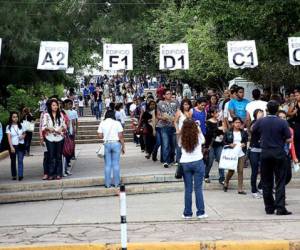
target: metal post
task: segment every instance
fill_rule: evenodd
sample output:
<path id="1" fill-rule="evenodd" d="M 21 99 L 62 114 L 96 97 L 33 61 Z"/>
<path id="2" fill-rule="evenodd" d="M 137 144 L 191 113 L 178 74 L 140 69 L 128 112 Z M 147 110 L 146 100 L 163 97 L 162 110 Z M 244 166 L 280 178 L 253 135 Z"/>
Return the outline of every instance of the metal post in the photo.
<path id="1" fill-rule="evenodd" d="M 125 186 L 123 183 L 120 187 L 120 208 L 121 226 L 121 249 L 123 250 L 127 250 L 127 229 L 126 212 L 126 197 Z"/>

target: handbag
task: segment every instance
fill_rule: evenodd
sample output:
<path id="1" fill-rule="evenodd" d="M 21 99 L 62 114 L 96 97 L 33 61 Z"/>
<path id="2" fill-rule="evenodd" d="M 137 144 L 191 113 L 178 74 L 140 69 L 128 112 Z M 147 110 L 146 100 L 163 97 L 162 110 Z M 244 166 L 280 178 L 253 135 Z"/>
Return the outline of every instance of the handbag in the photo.
<path id="1" fill-rule="evenodd" d="M 63 150 L 63 155 L 66 157 L 71 157 L 73 155 L 75 148 L 75 143 L 73 139 L 67 134 L 64 141 Z"/>
<path id="2" fill-rule="evenodd" d="M 30 132 L 34 132 L 35 124 L 34 122 L 30 122 L 26 120 L 25 119 L 22 123 L 22 127 L 24 131 Z"/>
<path id="3" fill-rule="evenodd" d="M 238 162 L 240 149 L 238 147 L 232 148 L 228 146 L 224 146 L 223 150 L 222 151 L 219 164 L 219 168 L 222 169 L 232 170 L 236 171 L 237 169 Z"/>
<path id="4" fill-rule="evenodd" d="M 176 167 L 175 178 L 177 179 L 181 179 L 183 176 L 183 168 L 181 164 L 178 164 L 177 169 Z"/>
<path id="5" fill-rule="evenodd" d="M 100 145 L 99 149 L 96 151 L 96 154 L 98 158 L 104 158 L 105 154 L 105 145 L 104 147 L 105 142 L 104 140 L 103 145 Z M 107 135 L 110 135 L 112 128 L 112 126 L 109 131 L 109 134 Z"/>

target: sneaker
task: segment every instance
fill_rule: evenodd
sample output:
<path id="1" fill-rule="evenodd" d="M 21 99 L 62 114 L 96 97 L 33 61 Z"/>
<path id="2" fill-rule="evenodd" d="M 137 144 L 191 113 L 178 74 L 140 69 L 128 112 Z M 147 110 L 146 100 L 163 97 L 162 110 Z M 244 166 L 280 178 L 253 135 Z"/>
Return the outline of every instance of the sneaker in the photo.
<path id="1" fill-rule="evenodd" d="M 68 176 L 72 175 L 71 171 L 67 169 L 66 172 L 66 173 Z"/>
<path id="2" fill-rule="evenodd" d="M 203 219 L 208 217 L 208 215 L 204 213 L 205 214 L 197 216 L 198 219 Z"/>
<path id="3" fill-rule="evenodd" d="M 205 182 L 207 183 L 211 183 L 210 179 L 209 178 L 205 178 Z"/>
<path id="4" fill-rule="evenodd" d="M 178 163 L 176 162 L 171 165 L 175 166 L 178 166 Z"/>
<path id="5" fill-rule="evenodd" d="M 262 198 L 260 194 L 261 193 L 256 192 L 258 193 L 252 193 L 253 198 L 258 199 Z"/>
<path id="6" fill-rule="evenodd" d="M 192 219 L 192 216 L 186 216 L 183 214 L 182 213 L 182 218 L 185 219 Z"/>
<path id="7" fill-rule="evenodd" d="M 169 167 L 168 163 L 164 163 L 163 166 L 165 168 L 169 168 Z"/>
<path id="8" fill-rule="evenodd" d="M 262 196 L 263 194 L 263 190 L 262 189 L 258 189 L 258 191 Z"/>

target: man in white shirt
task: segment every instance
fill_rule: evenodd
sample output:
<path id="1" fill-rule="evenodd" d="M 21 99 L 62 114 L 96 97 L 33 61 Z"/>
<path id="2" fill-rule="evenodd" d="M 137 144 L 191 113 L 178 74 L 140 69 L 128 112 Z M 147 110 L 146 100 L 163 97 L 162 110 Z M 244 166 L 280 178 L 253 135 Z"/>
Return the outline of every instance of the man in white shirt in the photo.
<path id="1" fill-rule="evenodd" d="M 267 102 L 261 100 L 261 93 L 259 89 L 255 89 L 252 91 L 252 95 L 254 100 L 247 104 L 246 108 L 247 114 L 247 119 L 246 119 L 248 127 L 249 127 L 251 123 L 254 119 L 254 115 L 253 117 L 254 112 L 256 109 L 260 109 L 263 110 L 264 114 L 264 118 L 267 114 L 266 112 L 267 108 Z"/>

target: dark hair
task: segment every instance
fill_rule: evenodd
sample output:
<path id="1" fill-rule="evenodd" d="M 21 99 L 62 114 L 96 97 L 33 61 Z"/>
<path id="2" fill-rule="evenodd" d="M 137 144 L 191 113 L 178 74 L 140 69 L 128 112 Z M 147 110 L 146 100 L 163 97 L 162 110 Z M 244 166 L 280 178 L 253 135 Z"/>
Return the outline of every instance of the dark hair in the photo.
<path id="1" fill-rule="evenodd" d="M 151 103 L 154 103 L 155 105 L 155 113 L 157 108 L 157 103 L 153 100 L 155 99 L 151 99 L 146 105 L 146 110 L 149 111 L 150 111 L 150 107 Z"/>
<path id="2" fill-rule="evenodd" d="M 259 100 L 261 95 L 261 93 L 259 89 L 255 89 L 252 91 L 252 95 L 254 99 L 255 100 Z"/>
<path id="3" fill-rule="evenodd" d="M 239 91 L 242 90 L 244 91 L 244 87 L 240 86 L 238 86 L 236 90 L 237 93 Z"/>
<path id="4" fill-rule="evenodd" d="M 285 114 L 283 115 L 287 116 L 287 112 L 283 110 L 279 110 L 277 113 L 277 115 L 281 114 Z"/>
<path id="5" fill-rule="evenodd" d="M 239 121 L 243 124 L 243 122 L 241 118 L 239 117 L 234 117 L 232 123 L 233 123 L 238 120 Z"/>
<path id="6" fill-rule="evenodd" d="M 253 113 L 254 120 L 257 120 L 257 116 L 259 112 L 263 112 L 263 110 L 261 109 L 255 109 Z"/>
<path id="7" fill-rule="evenodd" d="M 218 109 L 214 107 L 210 107 L 212 108 L 209 108 L 208 112 L 208 116 L 211 117 L 212 117 L 212 114 L 219 111 L 218 110 Z"/>
<path id="8" fill-rule="evenodd" d="M 119 103 L 115 105 L 115 110 L 118 111 L 123 107 L 123 104 L 121 103 Z"/>
<path id="9" fill-rule="evenodd" d="M 14 111 L 10 113 L 9 117 L 8 126 L 8 127 L 10 131 L 13 121 L 12 122 L 12 117 L 15 113 L 18 117 L 18 121 L 17 124 L 19 129 L 22 129 L 22 126 L 20 122 L 19 115 L 16 111 Z"/>
<path id="10" fill-rule="evenodd" d="M 168 92 L 170 92 L 172 95 L 172 91 L 169 89 L 164 89 L 163 95 L 164 95 Z"/>
<path id="11" fill-rule="evenodd" d="M 278 111 L 279 107 L 279 103 L 277 101 L 273 100 L 269 101 L 267 104 L 267 108 L 268 112 L 272 115 L 275 115 Z"/>
<path id="12" fill-rule="evenodd" d="M 183 99 L 181 102 L 180 109 L 183 114 L 184 112 L 184 104 L 187 103 L 190 107 L 191 110 L 192 106 L 191 100 L 187 99 Z"/>
<path id="13" fill-rule="evenodd" d="M 50 116 L 53 123 L 54 125 L 55 123 L 55 121 L 53 116 L 51 107 L 53 102 L 55 102 L 58 106 L 58 108 L 56 116 L 56 121 L 57 119 L 59 126 L 60 124 L 60 120 L 61 116 L 60 112 L 59 105 L 58 101 L 55 99 L 51 99 L 48 104 L 47 109 L 48 112 Z"/>
<path id="14" fill-rule="evenodd" d="M 183 123 L 182 130 L 181 128 L 181 133 L 182 147 L 184 148 L 186 152 L 190 153 L 194 151 L 194 150 L 197 146 L 199 142 L 198 139 L 199 132 L 199 128 L 197 124 L 191 119 L 186 119 Z"/>
<path id="15" fill-rule="evenodd" d="M 74 102 L 70 99 L 67 99 L 63 101 L 63 103 L 64 105 L 70 103 L 74 104 L 72 103 Z"/>
<path id="16" fill-rule="evenodd" d="M 84 99 L 82 98 L 84 97 L 80 96 L 77 98 L 81 101 Z"/>
<path id="17" fill-rule="evenodd" d="M 108 119 L 109 118 L 115 120 L 116 120 L 115 115 L 115 111 L 113 110 L 108 110 L 105 114 L 105 118 L 103 119 Z"/>
<path id="18" fill-rule="evenodd" d="M 195 104 L 197 105 L 198 104 L 205 102 L 206 104 L 207 101 L 205 97 L 201 97 L 197 99 Z"/>

